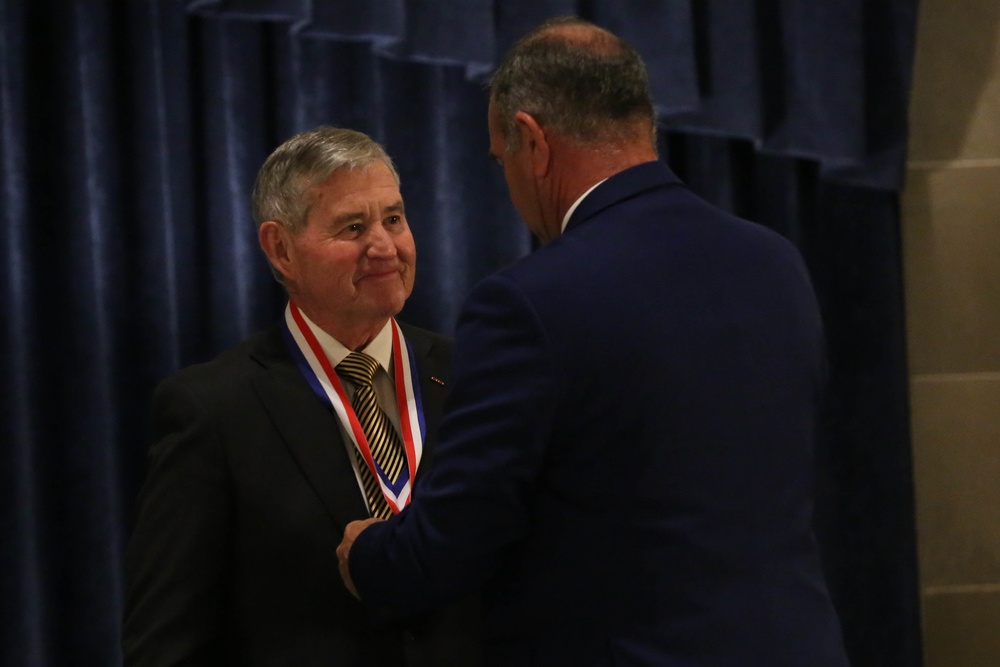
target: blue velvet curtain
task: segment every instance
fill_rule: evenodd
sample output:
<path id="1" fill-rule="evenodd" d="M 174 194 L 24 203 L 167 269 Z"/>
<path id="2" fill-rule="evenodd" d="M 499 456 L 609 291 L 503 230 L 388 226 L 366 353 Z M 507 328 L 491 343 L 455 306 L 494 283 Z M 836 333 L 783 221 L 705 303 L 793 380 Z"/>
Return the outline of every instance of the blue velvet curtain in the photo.
<path id="1" fill-rule="evenodd" d="M 0 244 L 4 306 L 0 537 L 0 660 L 9 665 L 114 665 L 120 663 L 121 561 L 147 448 L 147 402 L 154 382 L 183 365 L 206 359 L 278 318 L 284 300 L 257 247 L 247 201 L 255 171 L 272 148 L 292 133 L 322 123 L 354 127 L 380 139 L 397 161 L 419 254 L 417 287 L 403 314 L 414 323 L 449 332 L 463 295 L 474 282 L 532 248 L 487 152 L 485 76 L 512 40 L 546 17 L 575 12 L 632 40 L 648 61 L 661 127 L 661 154 L 696 191 L 717 204 L 780 230 L 803 249 L 820 296 L 830 343 L 832 383 L 820 450 L 819 529 L 830 579 L 855 667 L 921 664 L 897 205 L 903 170 L 916 0 L 754 0 L 368 0 L 351 3 L 315 0 L 2 0 L 0 4 Z"/>

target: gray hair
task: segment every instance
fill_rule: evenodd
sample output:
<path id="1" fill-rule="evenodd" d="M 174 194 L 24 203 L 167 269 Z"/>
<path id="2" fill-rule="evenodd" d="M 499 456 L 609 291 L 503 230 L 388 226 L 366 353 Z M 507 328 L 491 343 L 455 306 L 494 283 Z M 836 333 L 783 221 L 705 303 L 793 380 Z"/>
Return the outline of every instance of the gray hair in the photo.
<path id="1" fill-rule="evenodd" d="M 254 220 L 258 228 L 265 221 L 273 220 L 281 223 L 294 233 L 304 228 L 314 197 L 314 186 L 321 184 L 338 170 L 363 168 L 377 161 L 382 161 L 389 169 L 398 186 L 399 175 L 392 161 L 382 146 L 365 134 L 353 130 L 328 126 L 320 126 L 292 136 L 271 153 L 258 172 L 252 193 L 252 208 Z"/>
<path id="2" fill-rule="evenodd" d="M 518 149 L 518 140 L 514 118 L 518 111 L 528 112 L 540 123 L 565 136 L 585 144 L 634 138 L 638 121 L 647 120 L 651 125 L 650 139 L 655 131 L 656 122 L 645 66 L 639 54 L 624 40 L 582 19 L 575 17 L 559 17 L 545 22 L 527 34 L 514 44 L 489 80 L 490 95 L 509 151 Z"/>

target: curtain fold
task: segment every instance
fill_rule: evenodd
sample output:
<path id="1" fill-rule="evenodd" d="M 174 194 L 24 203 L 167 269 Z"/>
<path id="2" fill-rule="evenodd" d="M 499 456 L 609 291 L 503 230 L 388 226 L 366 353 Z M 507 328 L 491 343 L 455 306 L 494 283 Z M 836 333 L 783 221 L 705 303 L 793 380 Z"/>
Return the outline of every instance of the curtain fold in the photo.
<path id="1" fill-rule="evenodd" d="M 694 23 L 697 3 L 685 2 L 658 3 L 647 0 L 626 0 L 620 3 L 594 2 L 592 19 L 629 41 L 642 55 L 650 75 L 650 88 L 656 111 L 664 119 L 667 127 L 673 126 L 669 119 L 672 114 L 680 112 L 698 113 L 702 105 L 701 81 L 698 76 L 701 64 L 696 49 L 696 41 L 704 25 Z"/>
<path id="2" fill-rule="evenodd" d="M 847 1 L 819 6 L 807 0 L 758 0 L 750 3 L 631 0 L 370 0 L 353 4 L 300 0 L 11 0 L 0 4 L 0 207 L 3 213 L 1 291 L 4 299 L 2 405 L 0 600 L 0 662 L 27 665 L 119 665 L 118 632 L 122 600 L 120 563 L 145 465 L 148 399 L 156 382 L 183 365 L 205 360 L 279 318 L 285 298 L 257 246 L 249 199 L 255 172 L 272 149 L 293 133 L 323 123 L 363 130 L 384 144 L 396 162 L 418 251 L 417 281 L 402 317 L 419 326 L 451 332 L 463 296 L 477 280 L 530 251 L 532 243 L 509 200 L 502 174 L 487 156 L 485 73 L 516 38 L 548 16 L 577 13 L 628 37 L 646 57 L 661 124 L 660 152 L 694 190 L 719 205 L 776 229 L 802 248 L 820 297 L 830 345 L 832 384 L 821 444 L 818 526 L 832 586 L 855 667 L 921 664 L 896 202 L 905 148 L 915 0 Z"/>
<path id="3" fill-rule="evenodd" d="M 421 63 L 463 65 L 471 78 L 482 78 L 516 38 L 545 18 L 565 14 L 580 14 L 632 41 L 647 62 L 656 109 L 667 128 L 752 140 L 762 151 L 817 160 L 827 179 L 879 189 L 898 190 L 903 182 L 906 141 L 906 116 L 917 0 L 886 0 L 876 3 L 851 0 L 820 4 L 811 0 L 759 0 L 743 3 L 716 0 L 663 2 L 656 0 L 382 0 L 352 4 L 285 0 L 188 0 L 187 10 L 214 17 L 282 23 L 292 34 L 317 38 L 365 41 L 377 55 Z"/>
<path id="4" fill-rule="evenodd" d="M 820 180 L 807 206 L 815 212 L 814 223 L 803 231 L 803 243 L 823 309 L 828 341 L 831 375 L 824 426 L 820 432 L 820 491 L 817 520 L 830 582 L 842 619 L 853 665 L 921 665 L 920 616 L 912 470 L 898 200 L 892 193 Z"/>
<path id="5" fill-rule="evenodd" d="M 0 607 L 0 628 L 20 638 L 17 654 L 39 664 L 44 652 L 44 638 L 41 629 L 41 598 L 45 579 L 39 563 L 39 515 L 34 468 L 36 453 L 32 445 L 36 419 L 33 400 L 35 367 L 31 341 L 35 338 L 34 313 L 35 292 L 30 273 L 31 239 L 25 224 L 31 211 L 29 204 L 21 194 L 25 188 L 28 150 L 16 139 L 24 135 L 27 122 L 25 75 L 14 63 L 23 62 L 26 56 L 23 7 L 0 5 L 0 151 L 2 188 L 0 192 L 0 206 L 4 219 L 2 234 L 2 282 L 5 313 L 1 345 L 7 356 L 2 368 L 6 399 L 2 401 L 3 447 L 0 451 L 0 468 L 5 471 L 4 483 L 0 487 L 0 525 L 4 548 L 0 549 L 0 573 L 4 602 Z M 8 651 L 4 650 L 0 657 L 7 659 Z"/>

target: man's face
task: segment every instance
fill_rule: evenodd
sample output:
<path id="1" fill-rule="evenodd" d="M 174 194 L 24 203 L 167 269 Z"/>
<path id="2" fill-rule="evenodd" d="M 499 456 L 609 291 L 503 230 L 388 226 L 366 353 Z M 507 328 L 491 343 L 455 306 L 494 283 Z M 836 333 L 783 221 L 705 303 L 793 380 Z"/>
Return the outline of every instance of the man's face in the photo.
<path id="1" fill-rule="evenodd" d="M 508 152 L 506 148 L 506 140 L 501 130 L 501 124 L 497 113 L 491 100 L 488 113 L 488 124 L 490 140 L 490 154 L 503 168 L 511 200 L 530 231 L 544 241 L 545 237 L 538 191 L 532 175 L 528 149 L 523 140 L 516 151 Z"/>
<path id="2" fill-rule="evenodd" d="M 415 244 L 406 221 L 401 193 L 388 167 L 379 160 L 362 169 L 337 171 L 326 181 L 314 187 L 314 200 L 308 215 L 305 228 L 289 237 L 289 274 L 285 282 L 297 304 L 315 321 L 336 321 L 341 326 L 373 326 L 398 313 L 412 291 L 415 267 Z"/>

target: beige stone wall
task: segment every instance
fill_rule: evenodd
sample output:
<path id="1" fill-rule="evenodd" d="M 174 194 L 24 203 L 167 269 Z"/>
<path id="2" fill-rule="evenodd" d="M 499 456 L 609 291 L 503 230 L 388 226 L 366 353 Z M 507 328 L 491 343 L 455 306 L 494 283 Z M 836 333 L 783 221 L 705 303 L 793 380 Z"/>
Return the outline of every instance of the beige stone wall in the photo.
<path id="1" fill-rule="evenodd" d="M 1000 667 L 1000 0 L 921 0 L 910 120 L 911 132 L 907 185 L 902 198 L 902 222 L 923 625 L 926 667 Z"/>

